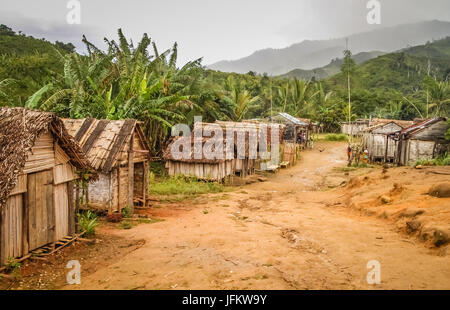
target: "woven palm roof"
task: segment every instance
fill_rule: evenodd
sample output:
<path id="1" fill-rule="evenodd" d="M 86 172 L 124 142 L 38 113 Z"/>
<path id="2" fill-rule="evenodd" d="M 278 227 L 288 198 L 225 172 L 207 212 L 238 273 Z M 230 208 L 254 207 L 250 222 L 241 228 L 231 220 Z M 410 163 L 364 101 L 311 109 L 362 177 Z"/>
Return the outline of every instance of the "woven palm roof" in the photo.
<path id="1" fill-rule="evenodd" d="M 127 145 L 131 137 L 136 130 L 146 150 L 150 150 L 139 124 L 136 120 L 129 119 L 125 120 L 101 120 L 90 118 L 84 119 L 64 119 L 64 123 L 70 135 L 72 135 L 82 148 L 91 164 L 96 170 L 104 173 L 108 173 L 116 166 L 120 159 L 121 152 L 125 151 L 125 145 Z"/>

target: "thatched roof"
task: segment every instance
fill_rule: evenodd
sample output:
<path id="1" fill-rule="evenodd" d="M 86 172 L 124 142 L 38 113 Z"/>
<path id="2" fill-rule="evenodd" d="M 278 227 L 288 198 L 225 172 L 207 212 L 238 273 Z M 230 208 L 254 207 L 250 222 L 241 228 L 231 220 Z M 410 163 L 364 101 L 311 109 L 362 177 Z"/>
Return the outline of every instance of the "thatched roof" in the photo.
<path id="1" fill-rule="evenodd" d="M 174 137 L 172 141 L 168 145 L 163 154 L 163 158 L 167 161 L 187 162 L 192 163 L 220 163 L 226 160 L 227 151 L 231 152 L 233 151 L 232 147 L 224 143 L 224 139 L 216 139 L 213 137 L 202 137 L 194 138 L 193 136 L 187 137 L 177 136 L 179 137 Z M 216 142 L 222 145 L 223 154 L 222 158 L 215 158 L 213 159 L 205 158 L 203 150 L 207 141 L 215 144 Z M 183 152 L 183 145 L 190 145 L 190 152 L 187 158 L 178 158 L 172 153 L 172 149 L 177 147 L 178 143 L 178 147 L 177 151 Z M 194 147 L 195 142 L 201 143 L 202 148 L 198 148 Z M 214 150 L 214 146 L 212 146 L 212 150 Z"/>
<path id="2" fill-rule="evenodd" d="M 90 163 L 96 170 L 105 173 L 109 173 L 116 165 L 120 160 L 120 156 L 123 151 L 126 152 L 125 147 L 130 140 L 134 132 L 136 131 L 145 149 L 149 150 L 148 144 L 139 124 L 136 120 L 129 119 L 125 120 L 101 120 L 90 118 L 84 119 L 64 119 L 64 123 L 70 135 L 72 135 L 82 148 L 83 152 L 85 152 Z"/>
<path id="3" fill-rule="evenodd" d="M 4 204 L 9 194 L 16 184 L 18 176 L 24 167 L 30 151 L 38 137 L 44 132 L 49 131 L 53 136 L 60 146 L 70 158 L 71 164 L 81 170 L 87 170 L 91 169 L 86 157 L 73 138 L 67 132 L 61 119 L 52 113 L 43 112 L 21 108 L 15 108 L 1 107 L 0 113 L 0 206 Z"/>

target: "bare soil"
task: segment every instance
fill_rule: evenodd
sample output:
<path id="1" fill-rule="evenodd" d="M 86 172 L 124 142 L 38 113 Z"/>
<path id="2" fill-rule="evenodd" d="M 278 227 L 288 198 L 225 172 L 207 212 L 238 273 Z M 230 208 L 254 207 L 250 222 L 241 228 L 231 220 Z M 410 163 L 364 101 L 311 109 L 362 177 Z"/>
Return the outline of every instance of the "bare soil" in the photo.
<path id="1" fill-rule="evenodd" d="M 268 181 L 241 186 L 231 192 L 203 195 L 193 200 L 174 203 L 156 202 L 147 215 L 165 220 L 150 224 L 140 224 L 126 231 L 113 225 L 102 225 L 100 239 L 112 238 L 91 257 L 85 258 L 89 251 L 80 254 L 83 259 L 81 285 L 65 285 L 64 289 L 450 289 L 450 259 L 445 238 L 450 228 L 450 198 L 436 198 L 426 194 L 430 186 L 449 181 L 450 167 L 418 169 L 408 167 L 384 169 L 380 167 L 342 171 L 346 164 L 345 144 L 341 142 L 324 142 L 316 144 L 315 150 L 304 151 L 297 165 L 266 176 Z M 36 278 L 23 276 L 21 288 L 60 288 L 66 278 L 61 275 L 58 280 L 44 277 L 48 287 L 37 286 Z M 381 285 L 367 284 L 367 263 L 372 260 L 380 261 L 381 268 Z M 60 268 L 62 273 L 68 258 L 75 257 L 68 253 L 50 269 Z M 113 240 L 135 244 L 126 250 L 115 244 Z M 82 245 L 88 249 L 99 245 Z"/>

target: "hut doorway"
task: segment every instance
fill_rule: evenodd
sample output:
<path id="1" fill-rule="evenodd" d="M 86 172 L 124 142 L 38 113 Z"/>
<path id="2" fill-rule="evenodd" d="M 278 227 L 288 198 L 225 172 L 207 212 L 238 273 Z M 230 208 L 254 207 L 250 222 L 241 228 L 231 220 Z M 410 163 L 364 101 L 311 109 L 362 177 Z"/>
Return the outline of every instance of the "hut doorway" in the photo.
<path id="1" fill-rule="evenodd" d="M 26 201 L 27 202 L 28 220 L 29 249 L 32 250 L 38 248 L 54 241 L 55 224 L 54 217 L 53 178 L 53 172 L 51 169 L 35 173 L 28 174 Z"/>

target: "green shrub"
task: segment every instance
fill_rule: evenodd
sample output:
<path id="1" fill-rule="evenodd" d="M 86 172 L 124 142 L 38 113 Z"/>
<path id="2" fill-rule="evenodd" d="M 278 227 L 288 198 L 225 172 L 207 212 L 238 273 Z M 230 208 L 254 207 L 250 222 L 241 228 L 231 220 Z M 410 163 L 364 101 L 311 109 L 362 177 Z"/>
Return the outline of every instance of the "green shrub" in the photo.
<path id="1" fill-rule="evenodd" d="M 345 134 L 335 134 L 331 133 L 333 134 L 327 134 L 325 137 L 325 141 L 346 141 L 348 140 L 348 136 Z"/>
<path id="2" fill-rule="evenodd" d="M 14 258 L 13 257 L 9 257 L 6 265 L 5 266 L 5 271 L 9 273 L 11 272 L 16 275 L 18 275 L 18 271 L 21 267 L 23 265 Z"/>
<path id="3" fill-rule="evenodd" d="M 123 218 L 131 218 L 133 215 L 132 209 L 131 207 L 127 205 L 128 206 L 124 207 L 121 211 L 121 214 Z"/>
<path id="4" fill-rule="evenodd" d="M 449 154 L 445 154 L 444 156 L 433 159 L 420 159 L 416 161 L 413 165 L 415 167 L 420 165 L 423 166 L 449 166 L 450 164 L 450 156 Z"/>
<path id="5" fill-rule="evenodd" d="M 79 213 L 78 216 L 78 222 L 79 228 L 81 231 L 85 231 L 86 236 L 90 236 L 95 235 L 95 230 L 98 225 L 99 225 L 98 220 L 98 218 L 96 214 L 90 211 L 86 211 L 88 212 Z"/>

